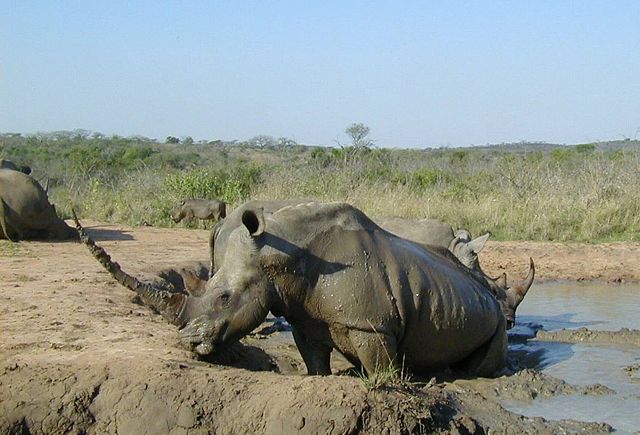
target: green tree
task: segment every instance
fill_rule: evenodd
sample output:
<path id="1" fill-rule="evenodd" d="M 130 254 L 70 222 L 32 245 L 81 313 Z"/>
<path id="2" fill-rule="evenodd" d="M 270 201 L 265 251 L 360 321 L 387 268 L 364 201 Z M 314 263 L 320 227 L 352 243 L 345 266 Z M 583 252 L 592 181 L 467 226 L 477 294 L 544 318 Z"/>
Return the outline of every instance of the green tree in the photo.
<path id="1" fill-rule="evenodd" d="M 272 147 L 276 144 L 276 140 L 272 137 L 267 135 L 259 135 L 253 137 L 246 141 L 247 145 L 259 148 Z"/>
<path id="2" fill-rule="evenodd" d="M 345 133 L 350 137 L 352 142 L 351 145 L 355 148 L 369 148 L 373 146 L 373 141 L 368 136 L 370 132 L 370 128 L 366 125 L 362 123 L 353 123 L 345 129 Z"/>
<path id="3" fill-rule="evenodd" d="M 167 136 L 165 140 L 165 143 L 170 144 L 178 144 L 180 143 L 180 139 L 176 137 L 172 136 Z"/>
<path id="4" fill-rule="evenodd" d="M 370 132 L 370 128 L 362 123 L 353 123 L 345 129 L 345 133 L 351 138 L 351 144 L 346 146 L 338 142 L 340 146 L 340 150 L 333 150 L 334 157 L 342 159 L 343 164 L 353 163 L 360 160 L 362 156 L 370 152 L 374 142 L 368 136 Z"/>

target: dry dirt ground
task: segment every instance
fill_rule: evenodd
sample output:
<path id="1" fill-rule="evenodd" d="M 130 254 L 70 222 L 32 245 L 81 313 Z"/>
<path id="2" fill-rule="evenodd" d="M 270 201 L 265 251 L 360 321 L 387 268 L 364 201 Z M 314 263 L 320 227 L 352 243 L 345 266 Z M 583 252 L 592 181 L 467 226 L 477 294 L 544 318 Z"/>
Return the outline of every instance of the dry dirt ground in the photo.
<path id="1" fill-rule="evenodd" d="M 338 375 L 323 377 L 303 376 L 304 366 L 292 341 L 277 333 L 263 339 L 259 334 L 248 337 L 218 364 L 197 360 L 179 345 L 177 329 L 135 301 L 133 294 L 113 281 L 80 243 L 23 242 L 16 244 L 0 240 L 0 433 L 117 433 L 122 434 L 295 433 L 511 433 L 606 432 L 609 426 L 568 421 L 553 422 L 511 414 L 498 404 L 494 391 L 510 392 L 516 396 L 537 393 L 562 394 L 576 388 L 528 369 L 494 380 L 471 380 L 451 382 L 425 379 L 374 389 L 367 389 L 361 379 L 349 371 L 345 361 L 335 357 L 334 368 Z M 640 244 L 618 243 L 597 245 L 518 242 L 492 242 L 480 256 L 484 267 L 493 276 L 506 270 L 510 280 L 525 277 L 529 255 L 535 259 L 538 279 L 596 279 L 606 281 L 640 281 Z M 208 259 L 206 230 L 137 228 L 86 221 L 89 234 L 133 275 L 188 261 Z M 603 394 L 598 385 L 587 388 L 585 394 Z"/>

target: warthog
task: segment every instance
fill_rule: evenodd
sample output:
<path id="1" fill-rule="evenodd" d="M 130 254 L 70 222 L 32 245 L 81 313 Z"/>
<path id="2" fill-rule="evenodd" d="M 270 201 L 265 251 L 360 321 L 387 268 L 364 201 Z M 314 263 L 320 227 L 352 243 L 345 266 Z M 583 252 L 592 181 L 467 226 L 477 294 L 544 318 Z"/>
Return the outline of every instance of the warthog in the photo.
<path id="1" fill-rule="evenodd" d="M 178 223 L 183 219 L 190 221 L 196 218 L 204 220 L 214 219 L 219 220 L 226 217 L 226 203 L 218 200 L 192 199 L 182 200 L 179 205 L 174 210 L 171 215 L 174 222 Z"/>
<path id="2" fill-rule="evenodd" d="M 29 239 L 78 239 L 77 232 L 56 215 L 55 207 L 49 201 L 46 193 L 39 183 L 30 176 L 18 171 L 7 169 L 0 169 L 0 238 L 5 238 L 14 241 Z"/>
<path id="3" fill-rule="evenodd" d="M 438 370 L 450 367 L 481 376 L 490 376 L 503 369 L 506 358 L 506 321 L 499 304 L 484 280 L 461 264 L 445 249 L 430 249 L 392 234 L 379 227 L 358 209 L 343 203 L 310 203 L 282 208 L 265 218 L 262 209 L 247 208 L 242 214 L 241 224 L 229 234 L 224 261 L 199 297 L 167 291 L 142 282 L 127 274 L 84 234 L 82 238 L 96 258 L 120 283 L 137 292 L 143 300 L 181 328 L 182 341 L 201 355 L 208 355 L 236 341 L 260 325 L 270 311 L 285 318 L 292 325 L 294 339 L 310 374 L 330 375 L 330 353 L 335 348 L 355 365 L 371 373 L 393 366 L 403 365 L 416 372 Z"/>

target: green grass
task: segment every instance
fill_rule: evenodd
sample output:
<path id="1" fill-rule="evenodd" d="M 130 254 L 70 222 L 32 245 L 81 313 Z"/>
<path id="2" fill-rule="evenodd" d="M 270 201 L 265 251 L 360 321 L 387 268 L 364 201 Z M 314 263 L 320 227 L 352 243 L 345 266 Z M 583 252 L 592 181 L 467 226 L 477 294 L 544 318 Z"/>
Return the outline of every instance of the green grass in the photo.
<path id="1" fill-rule="evenodd" d="M 0 257 L 8 257 L 27 256 L 32 255 L 28 248 L 24 247 L 24 244 L 16 243 L 3 239 L 0 242 Z"/>
<path id="2" fill-rule="evenodd" d="M 295 145 L 258 147 L 247 144 L 226 144 L 218 141 L 207 144 L 181 145 L 160 144 L 146 139 L 118 138 L 58 137 L 54 134 L 50 137 L 0 135 L 0 156 L 34 167 L 35 178 L 48 177 L 51 183 L 50 197 L 62 215 L 68 218 L 72 205 L 83 217 L 138 225 L 144 222 L 158 226 L 173 226 L 170 215 L 172 209 L 182 198 L 222 198 L 232 208 L 249 199 L 309 198 L 324 201 L 348 201 L 372 216 L 392 215 L 413 218 L 436 218 L 476 234 L 489 231 L 496 240 L 604 241 L 640 241 L 640 141 L 628 141 L 611 144 L 583 144 L 571 147 L 545 144 L 521 144 L 481 148 L 408 150 L 394 149 L 371 149 L 345 155 L 348 150 Z"/>
<path id="3" fill-rule="evenodd" d="M 384 368 L 381 368 L 370 373 L 366 373 L 363 371 L 358 372 L 358 377 L 367 390 L 373 390 L 382 388 L 386 386 L 393 385 L 401 383 L 401 370 L 391 365 Z"/>

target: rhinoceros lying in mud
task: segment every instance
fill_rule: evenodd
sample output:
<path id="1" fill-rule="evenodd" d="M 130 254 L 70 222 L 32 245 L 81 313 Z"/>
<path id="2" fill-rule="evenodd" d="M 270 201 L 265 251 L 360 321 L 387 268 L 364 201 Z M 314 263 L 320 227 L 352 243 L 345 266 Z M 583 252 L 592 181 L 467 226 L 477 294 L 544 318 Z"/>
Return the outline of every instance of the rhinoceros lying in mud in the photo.
<path id="1" fill-rule="evenodd" d="M 392 365 L 402 365 L 416 372 L 436 370 L 451 367 L 482 376 L 491 376 L 504 367 L 506 356 L 506 321 L 498 302 L 484 281 L 462 265 L 445 250 L 430 250 L 383 230 L 359 210 L 342 203 L 310 203 L 282 208 L 265 219 L 261 209 L 246 209 L 242 217 L 242 225 L 232 231 L 227 242 L 225 261 L 206 285 L 204 295 L 196 297 L 155 288 L 123 272 L 104 251 L 83 235 L 83 239 L 93 254 L 120 283 L 137 292 L 143 300 L 181 328 L 182 340 L 201 355 L 211 354 L 248 334 L 264 320 L 269 311 L 286 318 L 293 328 L 294 339 L 310 374 L 330 374 L 330 352 L 336 348 L 355 365 L 371 373 Z"/>
<path id="2" fill-rule="evenodd" d="M 510 288 L 506 284 L 506 273 L 497 279 L 489 277 L 481 270 L 477 255 L 485 244 L 489 234 L 477 238 L 472 240 L 469 232 L 465 230 L 459 230 L 454 233 L 450 225 L 437 220 L 426 219 L 416 223 L 408 219 L 398 218 L 388 218 L 379 220 L 383 223 L 382 228 L 398 236 L 422 245 L 426 249 L 447 249 L 462 263 L 478 275 L 478 279 L 486 281 L 489 287 L 500 304 L 507 323 L 507 330 L 515 325 L 517 307 L 524 298 L 533 281 L 534 273 L 534 265 L 530 265 L 529 273 L 525 281 L 517 284 Z M 245 210 L 262 208 L 265 218 L 284 207 L 293 206 L 312 202 L 307 199 L 293 199 L 291 200 L 253 200 L 239 206 L 224 220 L 217 223 L 211 232 L 209 241 L 211 262 L 210 278 L 223 263 L 229 237 L 234 230 L 242 225 L 242 217 Z"/>
<path id="3" fill-rule="evenodd" d="M 9 160 L 4 159 L 0 159 L 0 169 L 8 169 L 25 173 L 27 175 L 31 173 L 31 168 L 28 166 L 19 166 L 13 162 Z"/>
<path id="4" fill-rule="evenodd" d="M 450 225 L 435 219 L 424 219 L 417 221 L 396 217 L 377 219 L 376 223 L 386 230 L 398 236 L 415 242 L 422 245 L 427 245 L 447 248 L 462 264 L 480 275 L 481 278 L 486 280 L 492 291 L 500 303 L 507 322 L 507 330 L 515 326 L 515 310 L 524 298 L 533 280 L 535 269 L 531 260 L 528 275 L 524 281 L 511 287 L 507 287 L 507 278 L 505 272 L 497 278 L 491 278 L 483 272 L 479 264 L 478 255 L 490 236 L 489 232 L 472 240 L 470 232 L 464 229 L 454 231 Z"/>
<path id="5" fill-rule="evenodd" d="M 214 219 L 219 220 L 226 217 L 226 203 L 218 200 L 192 199 L 182 200 L 179 205 L 172 213 L 172 220 L 177 223 L 184 219 L 190 221 L 196 218 L 204 220 Z"/>
<path id="6" fill-rule="evenodd" d="M 5 238 L 14 241 L 29 239 L 47 239 L 51 240 L 78 239 L 78 233 L 57 216 L 55 208 L 49 201 L 46 193 L 39 183 L 30 176 L 18 171 L 7 169 L 0 169 L 0 238 Z"/>
<path id="7" fill-rule="evenodd" d="M 450 225 L 435 219 L 423 219 L 418 221 L 396 217 L 388 217 L 374 220 L 377 224 L 386 230 L 398 236 L 418 243 L 448 248 L 460 261 L 464 265 L 471 269 L 480 270 L 478 259 L 478 254 L 482 249 L 490 236 L 490 232 L 471 240 L 471 234 L 466 230 L 458 230 L 455 233 Z"/>

